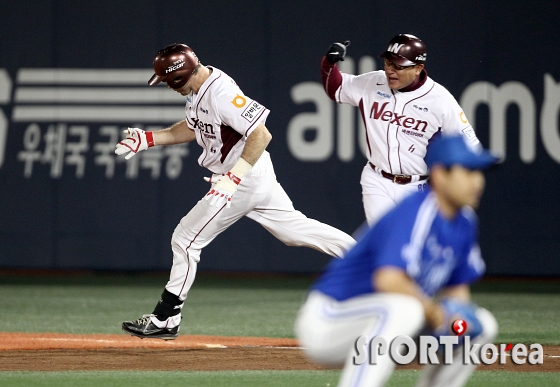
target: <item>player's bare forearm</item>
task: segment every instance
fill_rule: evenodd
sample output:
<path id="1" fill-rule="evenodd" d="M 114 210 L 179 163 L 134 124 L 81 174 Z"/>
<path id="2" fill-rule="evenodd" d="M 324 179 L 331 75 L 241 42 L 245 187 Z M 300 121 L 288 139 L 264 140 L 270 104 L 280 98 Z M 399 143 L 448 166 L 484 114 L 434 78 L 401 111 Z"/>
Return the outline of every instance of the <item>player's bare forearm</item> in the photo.
<path id="1" fill-rule="evenodd" d="M 421 289 L 402 269 L 397 267 L 386 266 L 380 268 L 373 273 L 372 278 L 374 289 L 380 292 L 397 293 L 409 295 L 418 299 L 421 303 L 424 309 L 427 324 L 435 328 L 442 324 L 444 319 L 443 309 L 430 297 L 425 294 Z"/>
<path id="2" fill-rule="evenodd" d="M 241 157 L 247 162 L 252 165 L 256 163 L 272 139 L 272 136 L 264 124 L 260 123 L 256 129 L 249 135 L 246 141 Z"/>
<path id="3" fill-rule="evenodd" d="M 195 132 L 189 128 L 185 120 L 182 120 L 178 122 L 167 128 L 153 132 L 154 139 L 155 145 L 171 145 L 184 143 L 194 141 L 196 138 Z"/>

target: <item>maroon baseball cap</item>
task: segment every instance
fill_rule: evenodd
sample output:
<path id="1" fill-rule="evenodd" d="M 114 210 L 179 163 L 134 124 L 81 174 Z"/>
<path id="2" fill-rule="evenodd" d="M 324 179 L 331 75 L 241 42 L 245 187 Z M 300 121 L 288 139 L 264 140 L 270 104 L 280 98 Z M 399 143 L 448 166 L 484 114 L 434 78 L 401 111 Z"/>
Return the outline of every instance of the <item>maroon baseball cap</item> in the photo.
<path id="1" fill-rule="evenodd" d="M 199 64 L 199 60 L 191 48 L 184 44 L 179 44 L 175 43 L 167 46 L 156 53 L 153 63 L 155 73 L 147 83 L 152 86 L 164 81 L 172 88 L 177 89 L 187 83 L 197 65 Z"/>
<path id="2" fill-rule="evenodd" d="M 413 35 L 407 34 L 399 34 L 391 39 L 391 40 L 386 51 L 378 56 L 384 58 L 400 66 L 412 66 L 418 64 L 424 64 L 426 60 L 426 48 L 424 43 L 420 39 Z"/>

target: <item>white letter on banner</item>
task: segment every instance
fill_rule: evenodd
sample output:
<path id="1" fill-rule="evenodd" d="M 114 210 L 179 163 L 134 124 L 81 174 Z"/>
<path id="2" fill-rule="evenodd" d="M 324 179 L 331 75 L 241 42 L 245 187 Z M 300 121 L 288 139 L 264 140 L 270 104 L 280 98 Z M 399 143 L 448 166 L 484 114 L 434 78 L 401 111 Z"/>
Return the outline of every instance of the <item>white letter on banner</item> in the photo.
<path id="1" fill-rule="evenodd" d="M 532 93 L 524 84 L 514 81 L 507 82 L 498 87 L 491 83 L 481 81 L 469 85 L 464 91 L 461 97 L 461 104 L 465 114 L 471 121 L 475 128 L 476 109 L 480 103 L 487 104 L 489 111 L 490 149 L 502 156 L 502 160 L 506 160 L 506 112 L 509 105 L 514 104 L 519 108 L 519 152 L 521 160 L 526 163 L 531 163 L 535 160 L 536 150 L 536 105 Z"/>
<path id="2" fill-rule="evenodd" d="M 544 99 L 541 112 L 540 129 L 542 140 L 544 147 L 552 159 L 558 163 L 560 163 L 560 143 L 558 115 L 560 106 L 560 85 L 556 83 L 552 75 L 547 73 L 544 77 Z"/>
<path id="3" fill-rule="evenodd" d="M 321 85 L 316 82 L 303 82 L 292 87 L 291 92 L 292 99 L 295 103 L 300 104 L 307 102 L 312 102 L 316 105 L 317 111 L 312 113 L 308 112 L 300 113 L 293 117 L 288 125 L 287 132 L 287 141 L 288 147 L 295 158 L 301 161 L 323 161 L 327 159 L 332 155 L 333 149 L 333 111 L 331 101 L 325 93 Z M 307 142 L 305 138 L 305 131 L 315 131 L 315 138 Z"/>

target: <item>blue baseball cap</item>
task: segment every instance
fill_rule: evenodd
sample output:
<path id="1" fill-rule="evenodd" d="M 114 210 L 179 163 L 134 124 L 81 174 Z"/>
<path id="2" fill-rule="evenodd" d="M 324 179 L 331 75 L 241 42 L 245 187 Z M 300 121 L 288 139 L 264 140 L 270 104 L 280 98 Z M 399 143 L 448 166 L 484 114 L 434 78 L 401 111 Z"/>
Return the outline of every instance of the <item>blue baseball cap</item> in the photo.
<path id="1" fill-rule="evenodd" d="M 427 148 L 427 153 L 425 159 L 428 168 L 431 169 L 432 165 L 439 164 L 449 168 L 454 165 L 458 165 L 471 170 L 484 170 L 490 168 L 498 162 L 499 158 L 494 155 L 489 151 L 482 148 L 479 144 L 475 146 L 467 144 L 464 136 L 460 134 L 451 136 L 439 135 L 435 138 L 431 140 Z"/>

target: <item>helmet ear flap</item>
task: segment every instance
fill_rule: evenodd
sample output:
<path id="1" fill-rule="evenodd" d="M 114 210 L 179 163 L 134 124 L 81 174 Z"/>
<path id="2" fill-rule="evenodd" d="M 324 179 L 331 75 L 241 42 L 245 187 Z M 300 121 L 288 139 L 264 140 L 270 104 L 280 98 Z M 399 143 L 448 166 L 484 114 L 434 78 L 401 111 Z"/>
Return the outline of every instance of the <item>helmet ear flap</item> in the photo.
<path id="1" fill-rule="evenodd" d="M 178 89 L 182 87 L 187 83 L 190 78 L 190 76 L 184 72 L 177 72 L 174 74 L 172 74 L 167 77 L 167 81 L 168 86 L 174 89 Z"/>

